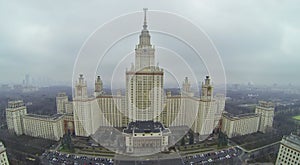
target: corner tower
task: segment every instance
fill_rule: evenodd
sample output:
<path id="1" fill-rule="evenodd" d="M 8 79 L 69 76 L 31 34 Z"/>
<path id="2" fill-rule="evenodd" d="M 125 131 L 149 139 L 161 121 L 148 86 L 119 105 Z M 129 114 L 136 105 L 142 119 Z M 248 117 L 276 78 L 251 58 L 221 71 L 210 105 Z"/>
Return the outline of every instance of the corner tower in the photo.
<path id="1" fill-rule="evenodd" d="M 95 82 L 95 88 L 94 95 L 95 97 L 99 96 L 103 94 L 103 83 L 100 77 L 101 76 L 97 76 L 97 78 Z"/>
<path id="2" fill-rule="evenodd" d="M 85 80 L 84 81 L 83 73 L 82 75 L 81 73 L 79 78 L 77 83 L 76 81 L 75 90 L 75 99 L 86 99 L 88 98 L 87 89 L 87 84 Z"/>

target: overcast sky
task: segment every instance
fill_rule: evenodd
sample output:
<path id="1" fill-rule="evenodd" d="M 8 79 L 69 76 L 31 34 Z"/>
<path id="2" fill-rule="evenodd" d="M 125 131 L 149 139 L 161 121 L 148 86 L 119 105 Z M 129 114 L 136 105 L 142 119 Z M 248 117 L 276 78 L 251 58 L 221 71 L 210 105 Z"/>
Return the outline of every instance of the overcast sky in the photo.
<path id="1" fill-rule="evenodd" d="M 126 13 L 139 11 L 146 6 L 150 10 L 160 10 L 175 13 L 187 18 L 205 31 L 214 43 L 219 52 L 223 62 L 228 83 L 243 83 L 252 82 L 256 84 L 289 84 L 300 85 L 300 44 L 300 11 L 300 0 L 251 0 L 247 1 L 235 0 L 220 1 L 204 0 L 190 0 L 186 1 L 172 0 L 128 0 L 124 1 L 108 0 L 83 0 L 75 1 L 71 0 L 61 1 L 46 0 L 42 1 L 25 0 L 27 1 L 3 0 L 0 3 L 0 73 L 1 77 L 0 83 L 22 82 L 24 75 L 28 73 L 33 77 L 45 77 L 71 83 L 74 63 L 79 50 L 85 41 L 98 27 L 116 17 Z M 138 37 L 132 47 L 137 43 Z"/>

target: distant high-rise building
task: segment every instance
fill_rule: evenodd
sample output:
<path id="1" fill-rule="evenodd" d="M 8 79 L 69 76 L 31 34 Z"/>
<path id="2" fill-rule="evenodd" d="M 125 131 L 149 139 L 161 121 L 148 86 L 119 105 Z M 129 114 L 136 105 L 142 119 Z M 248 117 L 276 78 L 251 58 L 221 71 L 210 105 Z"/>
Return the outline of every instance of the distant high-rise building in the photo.
<path id="1" fill-rule="evenodd" d="M 6 117 L 8 129 L 11 132 L 13 132 L 19 135 L 23 134 L 23 121 L 22 117 L 27 114 L 27 109 L 23 101 L 21 100 L 17 100 L 19 101 L 10 101 L 8 102 L 8 106 L 6 109 Z"/>
<path id="2" fill-rule="evenodd" d="M 2 142 L 0 140 L 0 164 L 3 165 L 9 165 L 9 163 L 6 152 L 6 149 Z"/>
<path id="3" fill-rule="evenodd" d="M 25 86 L 29 86 L 30 84 L 30 76 L 31 75 L 27 74 L 25 76 Z"/>
<path id="4" fill-rule="evenodd" d="M 67 97 L 66 93 L 58 93 L 57 97 L 56 98 L 56 103 L 57 113 L 59 114 L 63 114 L 67 113 L 68 95 Z"/>
<path id="5" fill-rule="evenodd" d="M 247 114 L 235 115 L 227 113 L 222 114 L 221 130 L 229 137 L 248 134 L 253 133 L 259 131 L 263 133 L 267 132 L 268 130 L 272 128 L 274 113 L 274 104 L 270 102 L 263 101 L 259 101 L 259 104 L 256 106 L 255 113 L 251 114 Z"/>
<path id="6" fill-rule="evenodd" d="M 287 165 L 285 164 L 294 165 L 299 165 L 300 163 L 300 137 L 296 135 L 292 134 L 288 136 L 284 136 L 281 141 L 279 150 L 276 162 L 276 165 Z"/>
<path id="7" fill-rule="evenodd" d="M 263 101 L 259 101 L 259 103 L 257 107 L 256 105 L 255 113 L 259 115 L 260 116 L 259 125 L 259 131 L 264 133 L 268 131 L 268 129 L 271 129 L 273 125 L 274 111 L 274 104 L 270 102 Z"/>
<path id="8" fill-rule="evenodd" d="M 227 113 L 223 113 L 222 118 L 222 123 L 221 130 L 230 138 L 235 136 L 239 136 L 248 134 L 253 133 L 258 131 L 259 124 L 259 120 L 260 116 L 256 114 L 248 114 L 234 115 Z"/>

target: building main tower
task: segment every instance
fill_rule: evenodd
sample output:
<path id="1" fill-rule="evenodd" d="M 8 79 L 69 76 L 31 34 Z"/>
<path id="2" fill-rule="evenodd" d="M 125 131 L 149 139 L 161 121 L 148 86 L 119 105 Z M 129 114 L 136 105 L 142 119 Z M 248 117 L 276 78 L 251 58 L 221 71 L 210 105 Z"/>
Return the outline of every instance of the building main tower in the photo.
<path id="1" fill-rule="evenodd" d="M 147 28 L 147 22 L 146 15 L 147 9 L 144 9 L 144 21 L 143 28 L 139 37 L 139 42 L 135 49 L 135 64 L 132 64 L 131 69 L 126 71 L 126 99 L 129 121 L 147 121 L 149 120 L 160 121 L 160 113 L 162 109 L 163 101 L 163 77 L 164 73 L 162 69 L 155 65 L 155 48 L 151 44 L 150 40 L 151 38 L 149 32 Z"/>

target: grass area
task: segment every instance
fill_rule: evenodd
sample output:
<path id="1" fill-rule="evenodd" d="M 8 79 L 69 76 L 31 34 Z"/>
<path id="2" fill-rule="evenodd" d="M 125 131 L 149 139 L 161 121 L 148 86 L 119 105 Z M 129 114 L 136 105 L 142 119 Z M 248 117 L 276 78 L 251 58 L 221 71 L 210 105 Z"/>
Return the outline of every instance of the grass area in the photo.
<path id="1" fill-rule="evenodd" d="M 300 115 L 295 116 L 291 117 L 296 120 L 299 120 L 300 122 Z"/>

